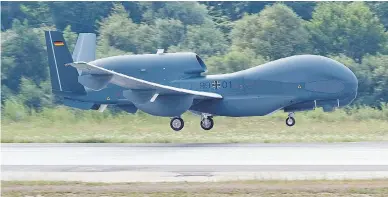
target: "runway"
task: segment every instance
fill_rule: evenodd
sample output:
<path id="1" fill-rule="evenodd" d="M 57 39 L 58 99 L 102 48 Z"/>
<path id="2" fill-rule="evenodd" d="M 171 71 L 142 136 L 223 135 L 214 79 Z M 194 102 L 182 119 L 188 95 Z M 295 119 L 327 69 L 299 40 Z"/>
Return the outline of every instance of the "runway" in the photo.
<path id="1" fill-rule="evenodd" d="M 242 180 L 295 180 L 318 179 L 371 179 L 388 178 L 388 142 L 366 142 L 364 143 L 297 143 L 275 144 L 5 144 L 1 144 L 2 170 L 2 180 L 47 180 L 70 181 L 110 182 L 138 182 L 201 181 L 219 181 Z"/>

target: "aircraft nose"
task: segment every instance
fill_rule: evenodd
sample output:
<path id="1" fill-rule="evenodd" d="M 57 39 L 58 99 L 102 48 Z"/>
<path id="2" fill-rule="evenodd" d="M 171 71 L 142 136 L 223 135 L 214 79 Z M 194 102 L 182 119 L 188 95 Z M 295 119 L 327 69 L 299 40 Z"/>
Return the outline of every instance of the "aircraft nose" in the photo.
<path id="1" fill-rule="evenodd" d="M 358 85 L 358 80 L 354 73 L 348 68 L 349 73 L 348 71 L 347 75 L 349 75 L 345 78 L 347 78 L 345 82 L 346 82 L 347 86 L 347 89 L 349 89 L 349 91 L 354 93 L 355 94 L 357 93 Z"/>
<path id="2" fill-rule="evenodd" d="M 352 72 L 351 71 L 352 79 L 351 78 L 348 82 L 350 86 L 350 90 L 351 89 L 356 93 L 357 93 L 358 87 L 358 80 L 354 73 Z"/>
<path id="3" fill-rule="evenodd" d="M 358 80 L 354 73 L 348 68 L 347 67 L 348 72 L 344 73 L 343 83 L 345 84 L 344 94 L 344 98 L 341 103 L 342 106 L 348 105 L 349 104 L 356 98 L 358 89 Z"/>

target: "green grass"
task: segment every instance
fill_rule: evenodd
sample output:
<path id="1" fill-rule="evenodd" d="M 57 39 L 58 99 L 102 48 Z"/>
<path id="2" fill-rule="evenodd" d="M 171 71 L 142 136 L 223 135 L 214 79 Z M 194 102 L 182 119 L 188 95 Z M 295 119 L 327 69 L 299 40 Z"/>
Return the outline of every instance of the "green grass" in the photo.
<path id="1" fill-rule="evenodd" d="M 48 196 L 53 197 L 76 196 L 83 196 L 87 197 L 98 196 L 132 196 L 136 197 L 143 196 L 161 197 L 180 196 L 216 197 L 220 196 L 245 197 L 261 196 L 266 197 L 335 197 L 342 196 L 359 197 L 363 196 L 374 197 L 380 197 L 387 196 L 388 192 L 388 180 L 353 180 L 333 181 L 321 180 L 319 181 L 245 181 L 223 182 L 189 183 L 184 182 L 172 183 L 98 183 L 92 184 L 81 182 L 50 182 L 2 181 L 2 196 L 12 197 L 17 196 Z"/>
<path id="2" fill-rule="evenodd" d="M 288 128 L 285 124 L 286 113 L 278 112 L 269 116 L 236 118 L 226 117 L 215 117 L 215 127 L 210 131 L 205 131 L 200 128 L 199 117 L 184 113 L 185 127 L 181 132 L 173 132 L 169 126 L 169 118 L 156 117 L 140 113 L 134 115 L 122 113 L 113 115 L 109 111 L 102 113 L 91 111 L 72 110 L 64 107 L 59 107 L 52 109 L 45 109 L 41 112 L 28 112 L 24 109 L 9 105 L 3 109 L 1 141 L 5 143 L 10 142 L 24 142 L 28 143 L 37 142 L 56 142 L 89 143 L 102 142 L 121 143 L 125 142 L 132 143 L 222 143 L 257 142 L 271 143 L 276 142 L 343 142 L 366 141 L 388 141 L 388 107 L 384 104 L 382 111 L 365 107 L 357 109 L 338 110 L 331 113 L 325 113 L 318 109 L 314 111 L 296 113 L 296 125 Z"/>

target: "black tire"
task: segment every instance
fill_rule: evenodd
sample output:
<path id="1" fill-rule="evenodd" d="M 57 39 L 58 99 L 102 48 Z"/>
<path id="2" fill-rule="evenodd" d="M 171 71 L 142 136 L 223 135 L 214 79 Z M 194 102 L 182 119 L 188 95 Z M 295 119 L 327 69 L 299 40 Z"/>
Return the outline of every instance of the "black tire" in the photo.
<path id="1" fill-rule="evenodd" d="M 176 118 L 172 118 L 170 122 L 170 127 L 175 131 L 181 131 L 179 130 L 183 129 L 184 125 L 184 123 L 183 119 L 182 119 L 178 117 L 174 117 Z M 180 121 L 180 125 L 174 125 L 175 122 L 176 124 L 176 121 Z"/>
<path id="2" fill-rule="evenodd" d="M 286 125 L 292 127 L 290 126 L 294 126 L 296 122 L 294 118 L 292 117 L 288 117 L 286 120 Z"/>
<path id="3" fill-rule="evenodd" d="M 213 128 L 214 124 L 214 122 L 212 118 L 211 117 L 207 117 L 207 118 L 210 122 L 210 123 L 209 127 L 206 127 L 204 123 L 204 120 L 206 119 L 201 120 L 200 124 L 202 129 L 207 130 L 209 130 Z"/>

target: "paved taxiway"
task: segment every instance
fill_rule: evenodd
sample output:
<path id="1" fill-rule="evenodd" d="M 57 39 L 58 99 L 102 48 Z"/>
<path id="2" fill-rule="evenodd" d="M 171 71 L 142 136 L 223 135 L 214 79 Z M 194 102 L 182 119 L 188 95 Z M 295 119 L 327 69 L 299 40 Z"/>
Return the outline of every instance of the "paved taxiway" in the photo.
<path id="1" fill-rule="evenodd" d="M 216 181 L 220 180 L 281 179 L 365 179 L 388 178 L 388 143 L 382 142 L 368 142 L 364 143 L 332 143 L 328 144 L 320 143 L 252 144 L 5 144 L 1 144 L 2 170 L 2 180 L 55 180 L 78 181 L 119 182 L 146 181 Z"/>

